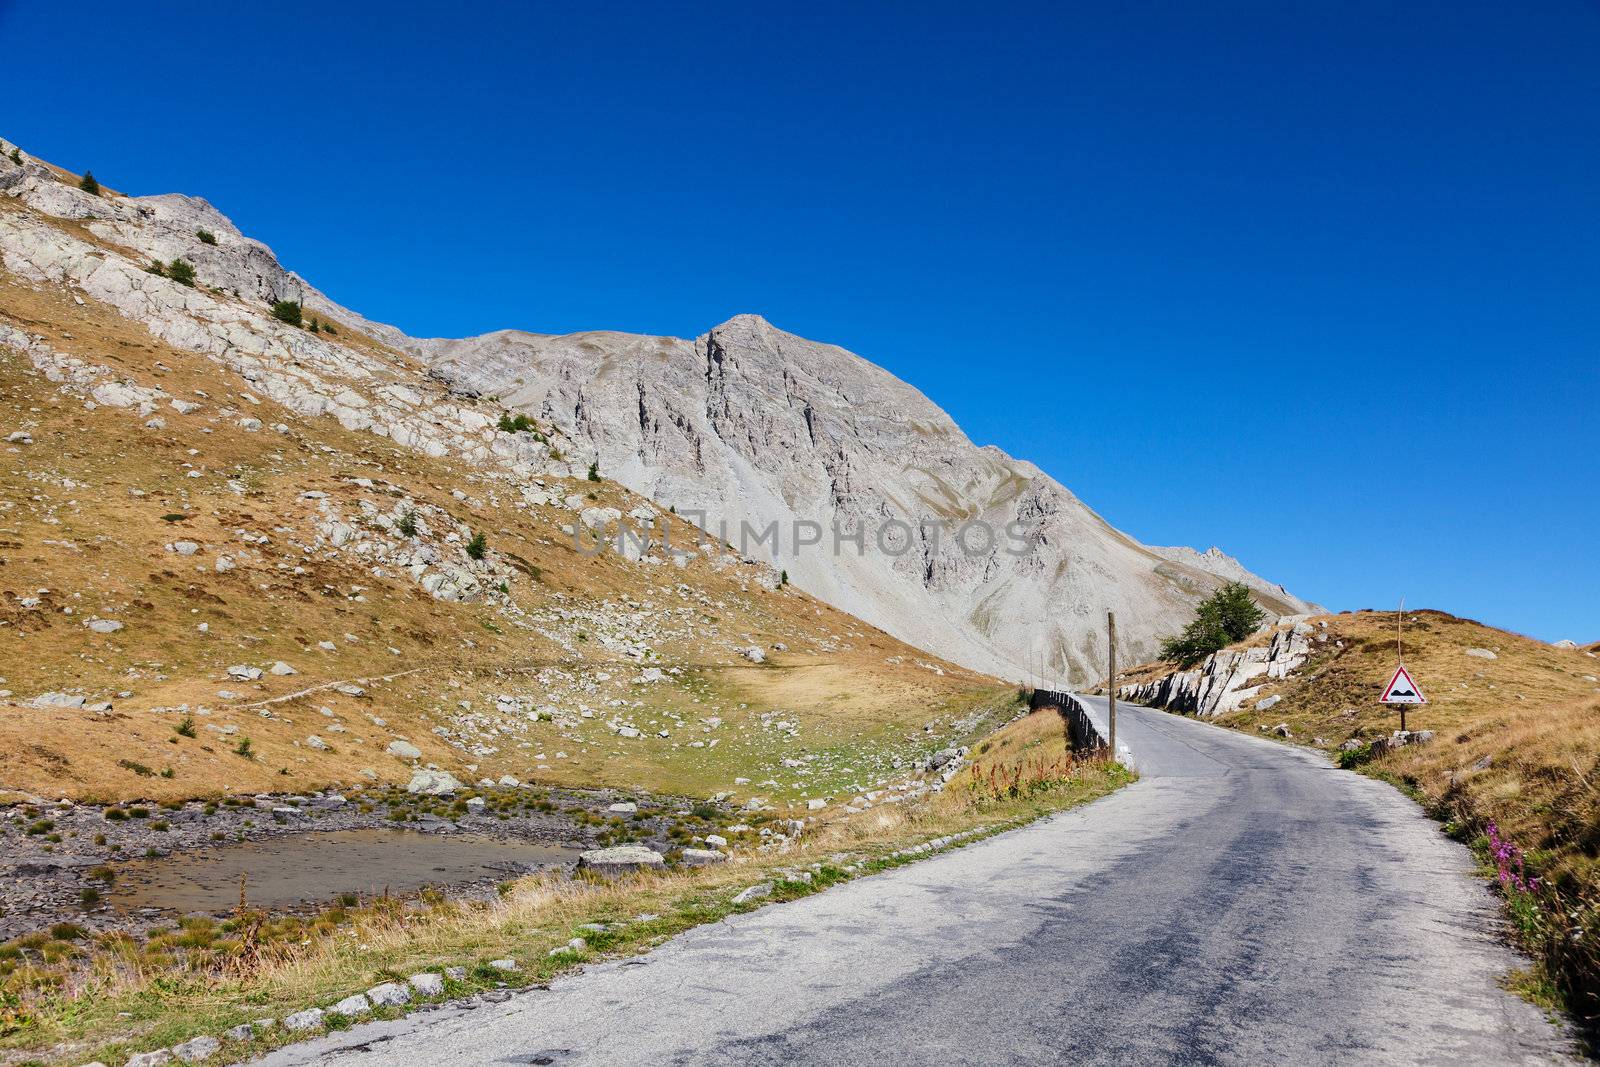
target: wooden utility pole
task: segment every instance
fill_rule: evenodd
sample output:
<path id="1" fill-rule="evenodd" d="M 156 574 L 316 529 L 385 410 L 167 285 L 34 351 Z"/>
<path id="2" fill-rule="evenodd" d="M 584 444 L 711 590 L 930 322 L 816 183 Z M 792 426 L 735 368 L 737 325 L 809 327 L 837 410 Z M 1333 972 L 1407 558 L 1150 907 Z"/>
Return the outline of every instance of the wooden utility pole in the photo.
<path id="1" fill-rule="evenodd" d="M 1116 755 L 1116 633 L 1114 614 L 1108 610 L 1108 707 L 1110 756 L 1114 760 Z"/>

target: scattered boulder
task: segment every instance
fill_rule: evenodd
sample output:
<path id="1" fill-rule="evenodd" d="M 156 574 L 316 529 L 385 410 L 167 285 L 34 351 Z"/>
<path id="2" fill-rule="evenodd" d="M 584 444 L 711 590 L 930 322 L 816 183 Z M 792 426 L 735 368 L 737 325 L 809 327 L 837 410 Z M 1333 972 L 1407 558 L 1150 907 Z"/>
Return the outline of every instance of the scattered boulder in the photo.
<path id="1" fill-rule="evenodd" d="M 612 813 L 621 814 L 632 814 L 638 812 L 638 805 L 634 802 L 620 802 L 609 805 L 607 810 Z"/>
<path id="2" fill-rule="evenodd" d="M 329 1011 L 348 1017 L 360 1016 L 369 1012 L 372 1006 L 367 997 L 361 994 L 354 994 L 343 999 L 330 1007 Z"/>
<path id="3" fill-rule="evenodd" d="M 32 705 L 36 708 L 79 708 L 85 706 L 86 700 L 85 696 L 58 692 L 48 692 L 33 698 Z"/>
<path id="4" fill-rule="evenodd" d="M 1291 737 L 1291 733 L 1289 728 L 1286 723 L 1278 723 L 1271 731 L 1275 736 L 1286 739 Z"/>
<path id="5" fill-rule="evenodd" d="M 519 967 L 515 960 L 508 958 L 489 960 L 487 965 L 492 968 L 500 971 L 513 972 L 518 971 Z"/>
<path id="6" fill-rule="evenodd" d="M 1468 648 L 1464 650 L 1466 656 L 1488 660 L 1496 660 L 1498 657 L 1496 653 L 1488 649 L 1482 648 Z"/>
<path id="7" fill-rule="evenodd" d="M 449 772 L 438 770 L 417 769 L 407 786 L 408 793 L 430 796 L 450 796 L 465 786 Z"/>
<path id="8" fill-rule="evenodd" d="M 767 881 L 748 887 L 737 894 L 733 899 L 733 903 L 740 904 L 770 896 L 774 887 L 774 883 Z"/>
<path id="9" fill-rule="evenodd" d="M 726 861 L 727 857 L 724 853 L 713 849 L 685 848 L 681 852 L 681 860 L 686 866 L 697 867 L 707 866 Z"/>
<path id="10" fill-rule="evenodd" d="M 317 751 L 328 751 L 330 747 L 323 739 L 316 735 L 309 735 L 306 739 L 305 744 L 310 748 Z"/>
<path id="11" fill-rule="evenodd" d="M 727 839 L 717 834 L 707 834 L 704 839 L 706 844 L 714 848 L 722 849 L 727 847 L 728 843 Z"/>
<path id="12" fill-rule="evenodd" d="M 120 621 L 108 619 L 91 619 L 84 624 L 93 632 L 100 634 L 110 634 L 118 632 L 124 628 L 124 624 Z"/>
<path id="13" fill-rule="evenodd" d="M 765 662 L 766 658 L 765 654 L 762 649 L 756 646 L 752 646 L 742 650 L 741 654 L 744 658 L 753 663 L 760 664 Z"/>
<path id="14" fill-rule="evenodd" d="M 1255 706 L 1257 711 L 1266 711 L 1277 705 L 1283 699 L 1281 695 L 1274 694 L 1259 701 Z"/>
<path id="15" fill-rule="evenodd" d="M 410 985 L 420 996 L 429 997 L 442 995 L 444 991 L 444 977 L 440 974 L 428 972 L 411 975 L 407 980 Z"/>
<path id="16" fill-rule="evenodd" d="M 136 1055 L 127 1060 L 127 1067 L 157 1067 L 173 1062 L 173 1052 L 165 1048 L 153 1051 Z"/>
<path id="17" fill-rule="evenodd" d="M 419 748 L 407 741 L 398 739 L 390 742 L 386 749 L 387 754 L 402 759 L 417 759 L 421 757 L 421 752 Z"/>
<path id="18" fill-rule="evenodd" d="M 235 680 L 248 681 L 260 680 L 263 672 L 257 667 L 246 665 L 234 665 L 227 668 L 227 675 Z"/>
<path id="19" fill-rule="evenodd" d="M 291 676 L 297 674 L 297 670 L 285 662 L 280 660 L 271 665 L 269 669 L 270 673 L 277 676 Z"/>
<path id="20" fill-rule="evenodd" d="M 294 1013 L 284 1018 L 283 1023 L 286 1029 L 293 1031 L 303 1031 L 317 1028 L 322 1025 L 324 1013 L 322 1009 L 313 1008 Z"/>
<path id="21" fill-rule="evenodd" d="M 366 992 L 366 996 L 374 1006 L 399 1006 L 408 1003 L 412 998 L 412 992 L 410 986 L 395 981 L 381 984 L 370 989 Z"/>
<path id="22" fill-rule="evenodd" d="M 626 845 L 584 852 L 580 857 L 577 866 L 579 871 L 588 871 L 600 876 L 610 878 L 646 870 L 659 870 L 664 868 L 665 860 L 661 854 L 644 846 Z"/>

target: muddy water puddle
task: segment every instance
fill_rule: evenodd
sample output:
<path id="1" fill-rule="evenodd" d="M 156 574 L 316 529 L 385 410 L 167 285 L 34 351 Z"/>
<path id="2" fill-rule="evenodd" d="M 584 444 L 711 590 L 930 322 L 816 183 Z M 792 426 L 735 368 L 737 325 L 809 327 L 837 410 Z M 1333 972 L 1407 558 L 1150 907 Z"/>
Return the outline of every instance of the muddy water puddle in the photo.
<path id="1" fill-rule="evenodd" d="M 390 829 L 359 829 L 286 835 L 195 852 L 184 852 L 120 864 L 110 902 L 123 911 L 152 907 L 181 913 L 226 911 L 238 906 L 242 876 L 249 905 L 277 909 L 327 901 L 345 893 L 406 893 L 426 887 L 516 877 L 537 868 L 574 862 L 582 849 L 560 845 L 506 840 L 463 834 L 432 834 Z"/>

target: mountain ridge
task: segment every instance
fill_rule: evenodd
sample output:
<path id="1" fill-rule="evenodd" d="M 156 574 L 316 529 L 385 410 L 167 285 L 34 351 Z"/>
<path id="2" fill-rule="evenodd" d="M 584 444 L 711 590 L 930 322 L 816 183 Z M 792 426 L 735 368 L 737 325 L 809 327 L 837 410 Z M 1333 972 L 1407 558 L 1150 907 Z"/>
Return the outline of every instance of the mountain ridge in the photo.
<path id="1" fill-rule="evenodd" d="M 144 197 L 91 197 L 68 185 L 60 170 L 30 160 L 0 169 L 0 190 L 44 214 L 82 226 L 93 239 L 160 262 L 182 257 L 194 263 L 203 286 L 249 305 L 287 299 L 367 336 L 377 357 L 401 380 L 407 371 L 392 358 L 401 355 L 460 397 L 486 397 L 547 423 L 564 435 L 566 470 L 581 471 L 591 462 L 629 489 L 681 512 L 703 512 L 710 527 L 795 530 L 809 523 L 844 534 L 844 544 L 767 553 L 797 586 L 917 646 L 986 674 L 1071 681 L 1093 678 L 1103 657 L 1103 611 L 1116 610 L 1127 655 L 1146 657 L 1159 639 L 1181 627 L 1194 603 L 1222 580 L 1245 580 L 1274 615 L 1303 613 L 1313 607 L 1220 553 L 1146 546 L 1117 529 L 1036 464 L 972 442 L 953 419 L 913 385 L 848 350 L 781 331 L 760 314 L 739 314 L 692 340 L 607 330 L 558 335 L 510 329 L 460 339 L 416 338 L 343 307 L 279 263 L 267 245 L 245 236 L 207 200 L 178 193 Z M 383 410 L 314 397 L 288 382 L 281 398 L 424 450 L 449 452 L 485 432 L 474 415 L 463 438 L 411 404 L 394 423 Z M 164 335 L 238 361 L 259 343 L 230 327 L 151 306 L 136 281 L 119 279 L 97 295 Z M 491 435 L 467 450 L 475 462 L 507 461 L 529 473 L 552 466 L 528 441 Z M 963 552 L 943 527 L 973 522 L 972 530 L 1023 531 L 1030 551 L 1014 555 L 995 545 Z M 31 260 L 22 273 L 62 274 L 59 246 Z M 7 261 L 40 248 L 44 231 L 13 235 Z M 851 538 L 906 533 L 856 552 Z M 194 240 L 199 228 L 212 229 L 215 245 Z"/>

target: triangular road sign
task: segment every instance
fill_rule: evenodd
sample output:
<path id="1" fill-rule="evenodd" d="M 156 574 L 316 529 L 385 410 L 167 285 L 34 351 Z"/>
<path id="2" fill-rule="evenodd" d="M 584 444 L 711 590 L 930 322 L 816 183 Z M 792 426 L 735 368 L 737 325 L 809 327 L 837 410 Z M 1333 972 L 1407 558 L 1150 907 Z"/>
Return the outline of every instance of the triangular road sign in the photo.
<path id="1" fill-rule="evenodd" d="M 1427 701 L 1405 667 L 1399 665 L 1378 702 L 1388 704 L 1425 704 Z"/>

